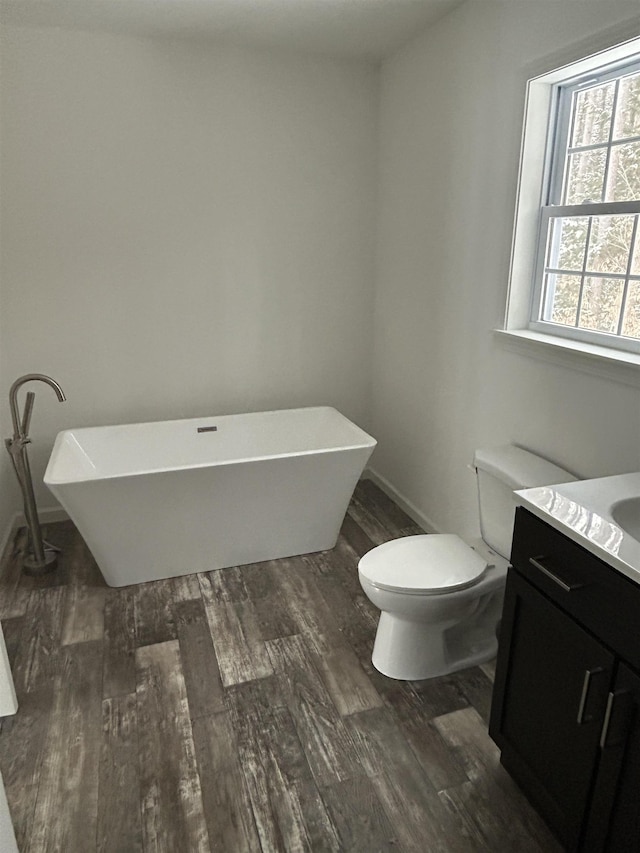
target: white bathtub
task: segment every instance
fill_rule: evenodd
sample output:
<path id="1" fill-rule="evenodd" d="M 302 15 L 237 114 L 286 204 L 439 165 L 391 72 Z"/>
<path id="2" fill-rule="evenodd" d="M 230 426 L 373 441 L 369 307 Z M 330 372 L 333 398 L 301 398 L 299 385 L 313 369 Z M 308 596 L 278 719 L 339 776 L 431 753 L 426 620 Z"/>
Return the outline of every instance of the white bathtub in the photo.
<path id="1" fill-rule="evenodd" d="M 43 479 L 79 529 L 109 585 L 118 586 L 330 549 L 335 544 L 352 492 L 377 442 L 333 408 L 317 407 L 260 413 L 68 430 L 58 435 Z"/>

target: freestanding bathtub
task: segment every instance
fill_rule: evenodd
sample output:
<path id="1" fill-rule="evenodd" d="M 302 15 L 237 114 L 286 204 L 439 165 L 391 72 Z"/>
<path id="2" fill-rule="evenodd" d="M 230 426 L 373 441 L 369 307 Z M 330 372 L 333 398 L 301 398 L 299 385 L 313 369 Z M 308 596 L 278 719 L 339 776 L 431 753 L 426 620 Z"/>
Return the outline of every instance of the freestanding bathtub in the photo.
<path id="1" fill-rule="evenodd" d="M 67 430 L 57 436 L 43 480 L 78 527 L 109 585 L 120 586 L 329 549 L 335 544 L 352 492 L 377 441 L 331 407 L 317 407 L 259 413 Z"/>

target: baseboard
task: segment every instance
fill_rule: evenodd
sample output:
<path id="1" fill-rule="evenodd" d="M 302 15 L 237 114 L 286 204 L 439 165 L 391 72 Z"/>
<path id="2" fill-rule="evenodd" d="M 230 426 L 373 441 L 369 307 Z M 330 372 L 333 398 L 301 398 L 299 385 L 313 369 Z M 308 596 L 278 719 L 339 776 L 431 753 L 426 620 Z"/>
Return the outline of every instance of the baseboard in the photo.
<path id="1" fill-rule="evenodd" d="M 427 532 L 432 533 L 438 533 L 442 532 L 432 520 L 418 509 L 415 505 L 393 486 L 385 477 L 378 473 L 375 469 L 368 467 L 365 471 L 363 476 L 367 479 L 371 479 L 377 485 L 402 509 L 421 527 Z"/>
<path id="2" fill-rule="evenodd" d="M 60 506 L 54 507 L 38 507 L 38 516 L 41 524 L 54 523 L 68 520 L 69 517 L 66 511 Z M 23 514 L 19 514 L 20 524 L 25 524 L 25 520 Z"/>

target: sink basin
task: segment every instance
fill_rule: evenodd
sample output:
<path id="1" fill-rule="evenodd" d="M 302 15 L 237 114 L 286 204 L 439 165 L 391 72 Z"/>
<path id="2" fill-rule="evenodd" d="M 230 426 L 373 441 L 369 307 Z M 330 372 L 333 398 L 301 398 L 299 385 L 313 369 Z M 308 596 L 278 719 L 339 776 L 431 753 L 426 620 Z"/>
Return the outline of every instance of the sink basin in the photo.
<path id="1" fill-rule="evenodd" d="M 611 515 L 613 519 L 619 526 L 624 531 L 636 540 L 640 541 L 640 495 L 618 501 L 611 507 Z"/>

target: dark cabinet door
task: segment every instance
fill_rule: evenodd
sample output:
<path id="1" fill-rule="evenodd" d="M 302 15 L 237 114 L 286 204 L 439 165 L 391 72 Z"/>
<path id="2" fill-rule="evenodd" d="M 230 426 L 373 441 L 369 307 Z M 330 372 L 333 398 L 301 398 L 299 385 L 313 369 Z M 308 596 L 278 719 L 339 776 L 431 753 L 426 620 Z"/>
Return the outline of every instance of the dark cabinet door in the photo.
<path id="1" fill-rule="evenodd" d="M 619 664 L 613 688 L 609 694 L 600 740 L 600 758 L 585 838 L 584 851 L 588 853 L 604 850 L 608 853 L 639 853 L 640 844 L 640 677 L 623 664 Z"/>
<path id="2" fill-rule="evenodd" d="M 507 583 L 489 732 L 502 751 L 502 762 L 569 850 L 578 850 L 599 754 L 599 742 L 615 661 L 610 652 L 523 578 L 510 568 Z"/>

